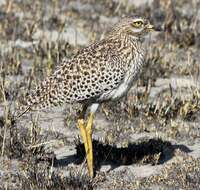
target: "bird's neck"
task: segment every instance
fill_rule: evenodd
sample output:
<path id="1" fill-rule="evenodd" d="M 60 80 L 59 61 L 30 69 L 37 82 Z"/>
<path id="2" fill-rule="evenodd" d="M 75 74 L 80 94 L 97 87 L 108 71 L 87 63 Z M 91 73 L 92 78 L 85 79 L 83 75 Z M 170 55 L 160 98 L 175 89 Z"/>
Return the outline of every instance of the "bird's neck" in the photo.
<path id="1" fill-rule="evenodd" d="M 127 56 L 132 56 L 132 58 L 136 56 L 135 54 L 139 53 L 143 51 L 142 42 L 140 38 L 136 36 L 129 35 L 122 33 L 116 33 L 113 35 L 115 33 L 111 33 L 113 34 L 109 36 L 108 37 L 111 41 L 116 42 L 118 43 L 114 43 L 118 46 L 114 47 L 117 49 L 115 50 L 121 53 L 119 54 L 121 58 L 126 59 Z"/>
<path id="2" fill-rule="evenodd" d="M 123 59 L 124 61 L 125 63 L 126 61 L 126 67 L 130 67 L 130 65 L 136 61 L 134 60 L 139 58 L 138 57 L 144 53 L 144 48 L 143 50 L 141 39 L 128 35 L 120 35 L 122 36 L 118 36 L 117 40 L 118 40 L 120 45 L 117 48 L 118 51 L 120 52 L 119 55 L 122 61 Z"/>
<path id="3" fill-rule="evenodd" d="M 128 49 L 125 51 L 130 51 L 131 53 L 133 52 L 137 52 L 134 50 L 140 51 L 140 50 L 142 47 L 141 39 L 138 37 L 127 35 L 121 35 L 119 38 L 122 46 L 126 49 Z"/>
<path id="4" fill-rule="evenodd" d="M 140 37 L 139 36 L 135 36 L 121 33 L 116 34 L 118 35 L 112 36 L 112 38 L 116 38 L 115 39 L 120 41 L 122 45 L 122 46 L 127 47 L 125 46 L 133 47 L 137 46 L 138 48 L 141 47 L 142 43 L 142 41 Z"/>
<path id="5" fill-rule="evenodd" d="M 114 38 L 122 40 L 120 41 L 124 41 L 126 42 L 127 40 L 135 44 L 136 43 L 141 42 L 141 38 L 140 35 L 137 35 L 130 32 L 126 32 L 122 31 L 116 27 L 114 29 L 109 32 L 107 36 L 109 37 L 107 38 Z"/>

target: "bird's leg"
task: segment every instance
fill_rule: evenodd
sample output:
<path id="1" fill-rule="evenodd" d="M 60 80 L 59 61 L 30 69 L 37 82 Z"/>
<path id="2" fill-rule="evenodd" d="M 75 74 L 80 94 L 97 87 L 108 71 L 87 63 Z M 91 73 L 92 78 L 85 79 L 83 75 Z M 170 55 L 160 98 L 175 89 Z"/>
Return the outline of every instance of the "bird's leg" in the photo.
<path id="1" fill-rule="evenodd" d="M 85 106 L 84 106 L 82 111 L 79 117 L 78 122 L 78 126 L 80 130 L 81 134 L 85 149 L 86 154 L 87 164 L 90 178 L 91 176 L 91 179 L 94 175 L 93 168 L 93 155 L 92 138 L 92 128 L 93 124 L 94 114 L 98 108 L 99 104 L 95 103 L 96 104 L 92 104 L 90 108 L 90 113 L 87 122 L 87 123 L 85 126 L 84 118 L 87 108 L 86 104 Z"/>
<path id="2" fill-rule="evenodd" d="M 87 135 L 86 130 L 85 123 L 84 119 L 87 108 L 87 107 L 88 106 L 84 105 L 82 110 L 77 114 L 79 115 L 78 122 L 78 127 L 80 130 L 81 135 L 83 142 L 86 154 L 87 154 L 88 150 Z"/>
<path id="3" fill-rule="evenodd" d="M 84 119 L 78 119 L 78 127 L 80 130 L 81 136 L 84 144 L 86 155 L 88 151 L 88 150 L 87 135 L 85 125 Z"/>
<path id="4" fill-rule="evenodd" d="M 87 164 L 89 172 L 89 176 L 92 177 L 94 176 L 93 167 L 93 154 L 92 139 L 92 130 L 93 122 L 94 114 L 92 113 L 90 113 L 89 116 L 86 127 L 86 129 L 87 143 L 88 151 L 86 151 L 87 160 Z"/>

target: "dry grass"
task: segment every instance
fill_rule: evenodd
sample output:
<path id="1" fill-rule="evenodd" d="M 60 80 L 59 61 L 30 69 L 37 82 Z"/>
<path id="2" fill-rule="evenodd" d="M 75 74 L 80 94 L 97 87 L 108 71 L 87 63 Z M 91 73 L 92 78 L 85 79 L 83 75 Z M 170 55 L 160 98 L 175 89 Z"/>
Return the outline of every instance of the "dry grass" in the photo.
<path id="1" fill-rule="evenodd" d="M 80 5 L 74 4 L 74 1 L 68 1 L 63 4 L 59 1 L 50 1 L 47 5 L 46 1 L 10 1 L 1 6 L 0 17 L 0 124 L 0 170 L 4 171 L 5 175 L 0 175 L 0 181 L 7 181 L 0 188 L 15 189 L 93 189 L 100 187 L 119 189 L 123 186 L 128 188 L 143 189 L 158 187 L 166 189 L 174 188 L 193 189 L 198 187 L 199 169 L 199 159 L 188 156 L 189 150 L 186 145 L 180 146 L 173 144 L 184 141 L 190 144 L 199 143 L 200 105 L 200 90 L 198 84 L 200 77 L 199 51 L 200 21 L 196 14 L 200 6 L 198 1 L 186 2 L 157 0 L 151 6 L 145 5 L 138 8 L 126 1 L 81 1 Z M 78 140 L 76 147 L 75 163 L 58 167 L 53 166 L 61 164 L 56 158 L 53 149 L 47 149 L 52 139 L 60 141 L 64 145 L 76 144 L 69 137 L 77 134 L 74 122 L 75 118 L 75 110 L 66 107 L 64 111 L 67 116 L 63 116 L 70 133 L 60 130 L 58 122 L 53 127 L 58 131 L 52 131 L 41 126 L 45 119 L 41 119 L 41 114 L 26 115 L 18 120 L 14 118 L 17 108 L 30 90 L 40 81 L 52 72 L 64 57 L 71 58 L 83 45 L 79 44 L 78 38 L 75 38 L 76 45 L 70 44 L 70 40 L 52 40 L 45 35 L 37 37 L 37 31 L 57 31 L 59 35 L 70 27 L 76 28 L 76 34 L 80 33 L 90 42 L 102 37 L 106 28 L 117 18 L 135 12 L 151 18 L 154 23 L 165 27 L 165 32 L 152 36 L 152 42 L 146 60 L 149 66 L 136 85 L 136 90 L 131 92 L 120 102 L 105 104 L 99 113 L 109 122 L 108 128 L 104 128 L 104 122 L 95 132 L 100 131 L 105 138 L 93 141 L 94 146 L 95 164 L 97 173 L 96 178 L 92 180 L 88 179 L 84 172 L 77 170 L 77 166 L 85 169 L 83 145 Z M 100 172 L 101 167 L 105 162 L 117 168 L 123 165 L 163 165 L 163 171 L 157 175 L 144 178 L 136 178 L 124 182 L 123 174 L 117 175 L 113 167 L 109 173 Z M 132 142 L 131 135 L 140 133 L 149 135 L 153 133 L 158 134 L 158 138 L 153 137 Z M 68 176 L 62 175 L 62 167 L 70 171 Z M 177 76 L 183 84 L 175 85 L 174 80 Z M 170 165 L 167 160 L 174 160 Z M 187 86 L 184 81 L 189 81 Z"/>

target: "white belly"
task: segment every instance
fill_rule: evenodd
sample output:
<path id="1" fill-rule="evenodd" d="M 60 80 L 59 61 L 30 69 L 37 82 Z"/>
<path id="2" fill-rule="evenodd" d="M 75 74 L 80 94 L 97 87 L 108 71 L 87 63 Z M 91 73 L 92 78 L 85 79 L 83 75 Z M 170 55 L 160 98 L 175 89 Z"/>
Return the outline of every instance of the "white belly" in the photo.
<path id="1" fill-rule="evenodd" d="M 111 100 L 112 99 L 113 100 L 117 100 L 124 96 L 129 90 L 130 89 L 132 85 L 132 81 L 127 81 L 123 83 L 119 86 L 119 87 L 112 92 Z"/>

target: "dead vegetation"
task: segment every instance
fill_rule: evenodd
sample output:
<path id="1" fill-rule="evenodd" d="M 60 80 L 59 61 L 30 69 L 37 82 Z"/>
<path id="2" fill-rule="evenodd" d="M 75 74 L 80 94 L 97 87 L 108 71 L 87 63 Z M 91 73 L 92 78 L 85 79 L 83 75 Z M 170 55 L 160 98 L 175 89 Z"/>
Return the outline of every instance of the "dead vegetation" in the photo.
<path id="1" fill-rule="evenodd" d="M 10 1 L 1 4 L 0 17 L 0 118 L 0 183 L 0 188 L 9 189 L 88 189 L 105 188 L 118 189 L 125 187 L 132 189 L 153 189 L 157 188 L 170 189 L 176 188 L 195 189 L 199 188 L 199 154 L 194 157 L 188 155 L 193 151 L 187 146 L 191 144 L 198 147 L 200 134 L 200 90 L 199 86 L 200 56 L 199 50 L 200 22 L 198 15 L 200 5 L 198 1 L 187 1 L 155 0 L 149 4 L 142 4 L 138 7 L 128 1 L 67 1 L 63 3 L 59 1 L 50 1 L 47 5 L 46 1 Z M 148 64 L 148 68 L 143 74 L 136 86 L 122 101 L 103 105 L 97 118 L 102 114 L 106 121 L 97 122 L 97 128 L 94 132 L 102 134 L 93 140 L 96 172 L 96 179 L 89 180 L 83 171 L 76 168 L 85 168 L 83 145 L 79 140 L 75 143 L 74 138 L 78 135 L 74 121 L 76 111 L 70 107 L 66 106 L 63 126 L 58 122 L 51 127 L 51 122 L 31 114 L 18 120 L 14 117 L 20 102 L 31 89 L 41 80 L 51 73 L 54 68 L 59 64 L 63 57 L 71 58 L 82 46 L 101 38 L 105 35 L 104 31 L 122 16 L 133 12 L 147 16 L 157 25 L 166 28 L 164 32 L 151 37 L 152 44 L 147 40 L 148 53 L 146 60 Z M 141 178 L 136 176 L 132 178 L 130 173 L 126 175 L 119 168 L 123 166 L 150 165 L 163 167 L 160 173 Z M 76 143 L 76 154 L 73 162 L 68 162 L 65 157 L 62 162 L 56 158 L 55 151 L 60 146 L 68 146 Z M 110 170 L 102 173 L 101 168 L 105 163 L 111 166 Z M 139 138 L 135 140 L 132 136 L 140 134 L 147 135 L 149 138 Z M 69 171 L 68 175 L 63 175 L 62 171 Z M 56 120 L 57 115 L 53 114 L 52 119 Z M 174 83 L 178 77 L 180 83 Z M 57 142 L 51 144 L 51 139 Z M 151 134 L 158 134 L 157 138 Z M 117 168 L 121 171 L 117 174 Z M 58 129 L 54 131 L 49 128 Z M 126 167 L 125 172 L 129 172 Z"/>

